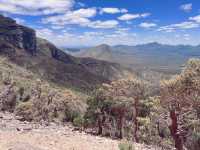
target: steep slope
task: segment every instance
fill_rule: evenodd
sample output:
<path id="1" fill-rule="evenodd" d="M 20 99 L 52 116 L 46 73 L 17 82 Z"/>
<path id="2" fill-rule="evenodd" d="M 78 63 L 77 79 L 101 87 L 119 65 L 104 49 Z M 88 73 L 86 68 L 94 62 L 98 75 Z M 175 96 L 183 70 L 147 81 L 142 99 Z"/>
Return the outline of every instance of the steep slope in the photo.
<path id="1" fill-rule="evenodd" d="M 68 64 L 73 63 L 77 65 L 78 67 L 83 68 L 87 71 L 93 75 L 95 75 L 99 78 L 103 78 L 105 81 L 108 80 L 112 80 L 124 77 L 125 76 L 129 75 L 133 72 L 131 72 L 127 69 L 120 66 L 119 64 L 101 60 L 99 60 L 92 58 L 80 58 L 74 57 L 69 55 L 63 51 L 55 47 L 54 45 L 47 41 L 46 40 L 37 38 L 37 43 L 38 51 L 43 55 L 47 56 L 51 58 L 52 57 L 57 60 L 63 63 Z M 87 77 L 91 78 L 91 76 L 89 76 Z"/>
<path id="2" fill-rule="evenodd" d="M 81 89 L 90 89 L 99 84 L 103 82 L 108 82 L 112 79 L 117 77 L 122 74 L 120 66 L 114 63 L 109 63 L 104 61 L 100 61 L 92 59 L 84 59 L 76 58 L 67 54 L 63 51 L 59 49 L 52 44 L 45 40 L 39 39 L 36 38 L 35 31 L 29 28 L 19 25 L 13 20 L 0 15 L 0 54 L 9 58 L 13 62 L 19 65 L 24 67 L 29 70 L 40 75 L 44 79 L 48 80 L 60 85 L 70 87 Z"/>

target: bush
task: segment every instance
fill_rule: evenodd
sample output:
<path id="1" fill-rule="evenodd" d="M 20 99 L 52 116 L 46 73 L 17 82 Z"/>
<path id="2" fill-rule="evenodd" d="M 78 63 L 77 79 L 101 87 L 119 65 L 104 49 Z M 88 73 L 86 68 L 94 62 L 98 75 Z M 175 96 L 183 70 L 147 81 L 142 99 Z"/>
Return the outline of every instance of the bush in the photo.
<path id="1" fill-rule="evenodd" d="M 84 120 L 83 116 L 79 115 L 73 119 L 73 125 L 80 128 L 81 126 L 82 128 L 84 124 Z"/>
<path id="2" fill-rule="evenodd" d="M 23 103 L 19 103 L 16 108 L 15 110 L 15 114 L 18 116 L 24 117 L 23 118 L 24 120 L 31 121 L 33 120 L 33 114 L 32 110 L 33 104 L 30 102 L 25 102 Z"/>
<path id="3" fill-rule="evenodd" d="M 135 150 L 135 148 L 132 143 L 127 141 L 122 141 L 124 142 L 120 142 L 118 146 L 120 150 Z"/>

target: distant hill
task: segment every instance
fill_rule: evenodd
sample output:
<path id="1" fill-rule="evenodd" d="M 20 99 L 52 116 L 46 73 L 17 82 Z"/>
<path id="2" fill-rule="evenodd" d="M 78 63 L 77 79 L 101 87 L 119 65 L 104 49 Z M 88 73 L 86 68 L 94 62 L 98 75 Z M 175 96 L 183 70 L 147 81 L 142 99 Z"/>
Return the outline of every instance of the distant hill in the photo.
<path id="1" fill-rule="evenodd" d="M 154 42 L 155 43 L 151 43 L 133 46 L 122 45 L 114 46 L 107 46 L 109 45 L 104 46 L 100 45 L 100 46 L 90 48 L 81 50 L 81 52 L 73 54 L 76 56 L 83 57 L 90 57 L 102 60 L 118 63 L 125 66 L 133 68 L 135 70 L 140 71 L 144 71 L 148 70 L 165 73 L 169 74 L 173 74 L 179 72 L 181 68 L 181 67 L 189 58 L 194 57 L 200 58 L 200 46 L 180 45 L 172 46 L 174 45 L 167 45 L 161 44 Z"/>
<path id="2" fill-rule="evenodd" d="M 120 65 L 115 63 L 97 60 L 90 58 L 78 58 L 74 57 L 59 49 L 51 43 L 43 39 L 37 38 L 34 30 L 30 28 L 22 26 L 17 24 L 15 20 L 0 15 L 0 55 L 9 58 L 9 60 L 16 64 L 29 70 L 39 75 L 44 79 L 66 87 L 70 87 L 80 89 L 88 90 L 104 82 L 110 82 L 110 80 L 115 79 L 124 75 L 124 69 Z"/>
<path id="3" fill-rule="evenodd" d="M 89 57 L 97 59 L 106 60 L 113 60 L 114 58 L 112 50 L 112 47 L 108 46 L 110 45 L 103 44 L 98 46 L 90 48 L 89 48 L 77 53 L 77 56 L 85 57 Z"/>

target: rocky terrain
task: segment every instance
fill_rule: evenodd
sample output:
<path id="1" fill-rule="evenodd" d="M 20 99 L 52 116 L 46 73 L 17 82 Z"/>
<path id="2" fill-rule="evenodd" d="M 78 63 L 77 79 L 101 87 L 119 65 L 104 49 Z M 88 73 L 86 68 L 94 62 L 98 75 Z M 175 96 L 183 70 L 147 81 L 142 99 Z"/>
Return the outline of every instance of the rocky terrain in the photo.
<path id="1" fill-rule="evenodd" d="M 119 141 L 97 136 L 90 135 L 79 131 L 75 131 L 73 127 L 69 124 L 65 125 L 55 124 L 57 123 L 51 123 L 47 125 L 44 121 L 39 124 L 37 123 L 29 123 L 25 121 L 23 122 L 19 121 L 20 117 L 14 116 L 13 114 L 0 112 L 0 150 L 103 150 L 101 149 L 108 150 L 118 150 Z M 136 150 L 160 150 L 157 148 L 151 148 L 147 146 L 140 144 L 134 144 Z"/>

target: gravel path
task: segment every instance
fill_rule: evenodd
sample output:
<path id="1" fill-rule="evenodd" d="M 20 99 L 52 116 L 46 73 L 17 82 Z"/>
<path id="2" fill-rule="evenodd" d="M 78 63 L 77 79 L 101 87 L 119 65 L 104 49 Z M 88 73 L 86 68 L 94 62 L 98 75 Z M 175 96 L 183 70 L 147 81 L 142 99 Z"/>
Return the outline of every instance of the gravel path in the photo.
<path id="1" fill-rule="evenodd" d="M 78 131 L 73 131 L 73 127 L 69 125 L 65 126 L 57 125 L 53 123 L 48 126 L 30 123 L 26 122 L 22 122 L 16 119 L 16 117 L 9 113 L 0 113 L 0 150 L 118 150 L 118 145 L 119 141 L 101 137 L 89 135 L 83 132 L 81 133 Z M 139 144 L 135 144 L 136 150 L 150 150 L 148 147 L 144 147 Z M 154 149 L 151 148 L 151 150 L 155 150 L 157 149 Z"/>

